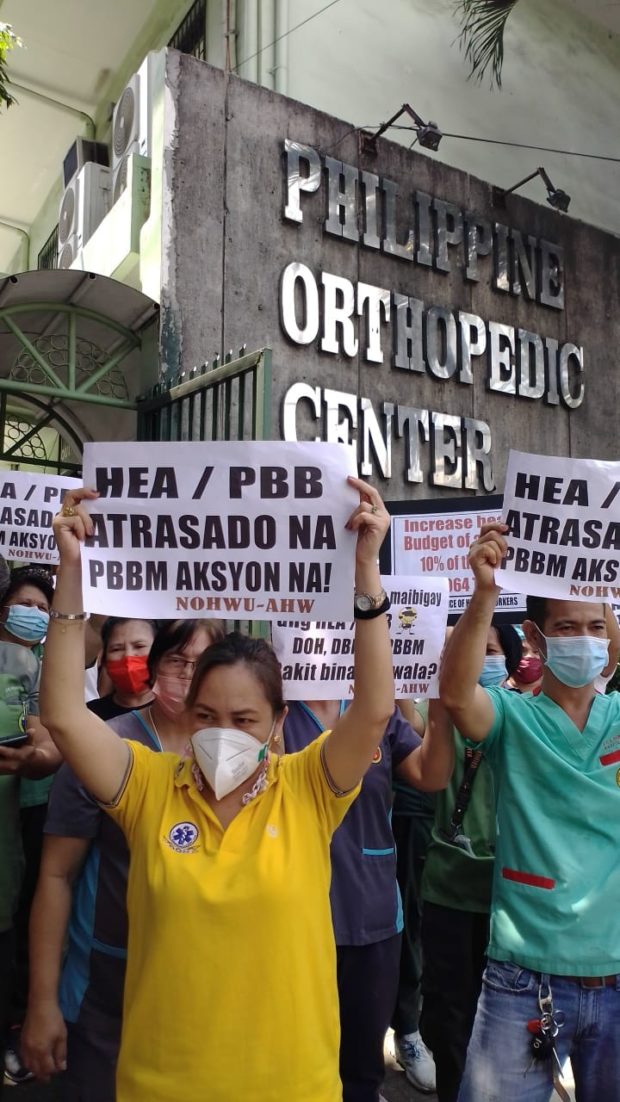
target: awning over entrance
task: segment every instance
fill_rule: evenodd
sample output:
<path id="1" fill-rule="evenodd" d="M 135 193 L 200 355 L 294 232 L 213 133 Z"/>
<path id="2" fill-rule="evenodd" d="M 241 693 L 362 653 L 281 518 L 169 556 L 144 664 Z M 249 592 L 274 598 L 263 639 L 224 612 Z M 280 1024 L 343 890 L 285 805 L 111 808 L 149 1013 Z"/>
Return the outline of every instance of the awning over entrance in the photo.
<path id="1" fill-rule="evenodd" d="M 24 435 L 31 439 L 47 426 L 55 429 L 68 447 L 66 467 L 78 461 L 82 441 L 89 439 L 129 439 L 135 436 L 136 398 L 158 380 L 158 304 L 140 292 L 117 281 L 89 273 L 67 270 L 40 270 L 0 279 L 0 433 L 8 419 L 25 423 Z M 37 463 L 36 456 L 25 455 L 13 431 L 10 448 L 7 455 L 6 433 L 0 436 L 0 460 Z"/>

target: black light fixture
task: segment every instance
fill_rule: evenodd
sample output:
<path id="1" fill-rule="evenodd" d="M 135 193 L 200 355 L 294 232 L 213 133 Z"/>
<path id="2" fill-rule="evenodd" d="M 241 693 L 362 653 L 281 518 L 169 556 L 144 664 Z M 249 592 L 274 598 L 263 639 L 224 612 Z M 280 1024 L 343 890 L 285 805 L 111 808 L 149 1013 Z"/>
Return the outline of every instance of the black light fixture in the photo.
<path id="1" fill-rule="evenodd" d="M 395 114 L 374 133 L 362 132 L 367 151 L 375 151 L 377 139 L 396 123 L 399 118 L 405 114 L 409 116 L 414 122 L 418 143 L 424 148 L 437 151 L 443 135 L 436 123 L 429 120 L 426 124 L 415 110 L 408 104 L 404 104 Z"/>
<path id="2" fill-rule="evenodd" d="M 563 189 L 555 188 L 545 168 L 540 165 L 536 170 L 508 189 L 503 189 L 495 187 L 492 190 L 492 198 L 495 205 L 505 205 L 505 199 L 507 195 L 515 191 L 523 185 L 539 175 L 547 187 L 547 202 L 553 207 L 563 212 L 567 211 L 572 198 Z"/>

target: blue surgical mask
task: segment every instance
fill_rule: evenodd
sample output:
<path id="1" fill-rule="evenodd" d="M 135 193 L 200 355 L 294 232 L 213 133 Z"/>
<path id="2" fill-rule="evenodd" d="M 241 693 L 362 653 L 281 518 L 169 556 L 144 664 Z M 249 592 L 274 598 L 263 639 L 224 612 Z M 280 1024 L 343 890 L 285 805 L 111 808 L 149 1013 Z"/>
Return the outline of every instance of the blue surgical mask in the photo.
<path id="1" fill-rule="evenodd" d="M 505 658 L 503 655 L 489 655 L 485 657 L 483 668 L 478 680 L 480 685 L 485 688 L 494 685 L 500 685 L 505 681 L 508 675 Z"/>
<path id="2" fill-rule="evenodd" d="M 49 622 L 49 615 L 35 606 L 29 606 L 16 604 L 9 606 L 4 624 L 5 629 L 12 635 L 23 642 L 35 643 L 41 640 L 47 633 Z"/>
<path id="3" fill-rule="evenodd" d="M 592 684 L 609 662 L 609 640 L 590 636 L 552 637 L 545 637 L 547 654 L 545 664 L 554 676 L 566 686 L 577 688 Z"/>

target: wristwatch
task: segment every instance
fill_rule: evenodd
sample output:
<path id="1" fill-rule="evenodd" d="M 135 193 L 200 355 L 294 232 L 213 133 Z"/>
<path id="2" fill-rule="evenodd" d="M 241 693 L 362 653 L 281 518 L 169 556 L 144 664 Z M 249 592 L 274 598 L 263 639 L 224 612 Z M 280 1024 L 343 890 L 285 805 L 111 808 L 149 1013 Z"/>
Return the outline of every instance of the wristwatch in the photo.
<path id="1" fill-rule="evenodd" d="M 390 607 L 390 601 L 384 589 L 382 589 L 378 595 L 372 595 L 364 593 L 354 593 L 354 619 L 372 619 L 381 615 L 387 611 Z"/>
<path id="2" fill-rule="evenodd" d="M 387 600 L 387 595 L 384 589 L 381 589 L 380 593 L 375 596 L 365 593 L 355 593 L 354 598 L 354 612 L 371 612 L 375 610 Z"/>

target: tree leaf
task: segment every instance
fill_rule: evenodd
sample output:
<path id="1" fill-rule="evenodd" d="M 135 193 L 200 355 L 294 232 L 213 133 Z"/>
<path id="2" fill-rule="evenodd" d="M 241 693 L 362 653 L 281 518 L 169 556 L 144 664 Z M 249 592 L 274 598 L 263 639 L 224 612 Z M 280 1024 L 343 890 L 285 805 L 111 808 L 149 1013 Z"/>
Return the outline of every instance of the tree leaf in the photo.
<path id="1" fill-rule="evenodd" d="M 12 30 L 11 25 L 6 23 L 0 22 L 0 109 L 4 103 L 7 108 L 16 102 L 15 98 L 10 92 L 8 88 L 9 81 L 7 67 L 7 55 L 11 50 L 17 46 L 22 46 L 22 41 Z"/>
<path id="2" fill-rule="evenodd" d="M 460 46 L 471 65 L 470 76 L 480 81 L 491 66 L 491 87 L 494 83 L 501 89 L 504 52 L 504 34 L 506 23 L 519 0 L 457 0 L 455 11 L 462 27 L 459 37 Z"/>

